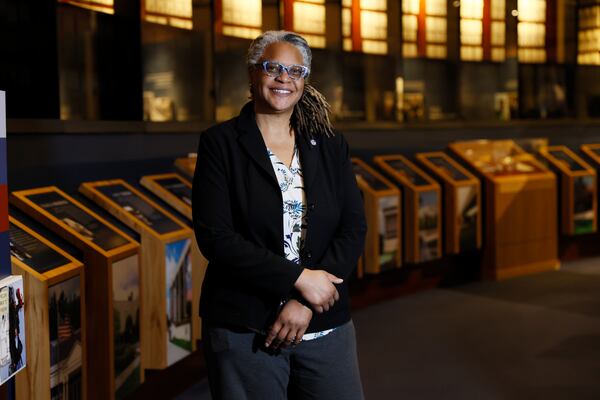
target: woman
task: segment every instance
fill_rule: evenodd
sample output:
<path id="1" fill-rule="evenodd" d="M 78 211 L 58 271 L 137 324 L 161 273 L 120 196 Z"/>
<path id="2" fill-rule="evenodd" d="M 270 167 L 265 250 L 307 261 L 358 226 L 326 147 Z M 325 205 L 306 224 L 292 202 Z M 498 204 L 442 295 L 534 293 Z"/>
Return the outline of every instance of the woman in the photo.
<path id="1" fill-rule="evenodd" d="M 239 116 L 210 129 L 201 135 L 193 191 L 194 226 L 198 243 L 209 264 L 203 285 L 200 312 L 203 319 L 203 339 L 213 399 L 363 399 L 357 362 L 354 329 L 350 318 L 348 289 L 345 281 L 355 266 L 363 247 L 366 228 L 362 203 L 353 172 L 347 144 L 341 135 L 333 133 L 328 116 L 328 105 L 317 91 L 304 83 L 310 72 L 311 52 L 305 40 L 297 34 L 283 31 L 267 31 L 251 43 L 247 59 L 252 100 L 243 107 Z"/>

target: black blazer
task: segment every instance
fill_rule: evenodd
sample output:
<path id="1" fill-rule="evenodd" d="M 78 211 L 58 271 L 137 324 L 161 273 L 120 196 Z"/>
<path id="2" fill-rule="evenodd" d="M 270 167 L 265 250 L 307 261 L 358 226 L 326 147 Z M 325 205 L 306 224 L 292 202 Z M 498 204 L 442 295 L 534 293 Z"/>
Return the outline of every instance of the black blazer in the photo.
<path id="1" fill-rule="evenodd" d="M 296 138 L 303 174 L 307 203 L 306 233 L 304 249 L 301 253 L 301 266 L 289 261 L 284 256 L 282 195 L 263 140 L 256 123 L 252 101 L 244 106 L 239 116 L 209 129 L 201 135 L 193 186 L 193 219 L 196 238 L 203 255 L 210 261 L 203 284 L 200 306 L 200 316 L 213 322 L 264 331 L 274 320 L 281 300 L 299 296 L 293 286 L 303 268 L 323 269 L 345 280 L 338 288 L 340 299 L 328 312 L 314 315 L 307 332 L 314 332 L 339 326 L 350 319 L 349 295 L 346 281 L 363 251 L 366 228 L 363 205 L 351 164 L 348 145 L 340 133 L 331 138 L 320 136 L 310 140 L 301 135 Z"/>

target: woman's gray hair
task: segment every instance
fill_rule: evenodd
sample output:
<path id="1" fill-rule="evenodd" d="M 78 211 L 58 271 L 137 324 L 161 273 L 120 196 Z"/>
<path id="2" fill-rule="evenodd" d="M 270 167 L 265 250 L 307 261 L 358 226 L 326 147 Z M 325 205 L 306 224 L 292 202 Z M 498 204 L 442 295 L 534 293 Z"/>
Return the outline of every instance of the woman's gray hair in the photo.
<path id="1" fill-rule="evenodd" d="M 246 62 L 249 69 L 255 66 L 259 61 L 267 47 L 273 43 L 282 42 L 286 42 L 296 47 L 302 55 L 304 65 L 310 69 L 312 60 L 312 52 L 306 40 L 301 36 L 295 33 L 283 30 L 275 31 L 266 31 L 252 41 L 248 50 Z"/>

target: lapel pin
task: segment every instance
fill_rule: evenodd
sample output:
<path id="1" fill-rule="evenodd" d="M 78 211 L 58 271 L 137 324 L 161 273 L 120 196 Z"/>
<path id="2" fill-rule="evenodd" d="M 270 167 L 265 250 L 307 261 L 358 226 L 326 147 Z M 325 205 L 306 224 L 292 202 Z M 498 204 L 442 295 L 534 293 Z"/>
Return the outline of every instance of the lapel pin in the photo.
<path id="1" fill-rule="evenodd" d="M 313 139 L 310 140 L 311 145 L 315 146 L 316 145 L 316 141 Z"/>

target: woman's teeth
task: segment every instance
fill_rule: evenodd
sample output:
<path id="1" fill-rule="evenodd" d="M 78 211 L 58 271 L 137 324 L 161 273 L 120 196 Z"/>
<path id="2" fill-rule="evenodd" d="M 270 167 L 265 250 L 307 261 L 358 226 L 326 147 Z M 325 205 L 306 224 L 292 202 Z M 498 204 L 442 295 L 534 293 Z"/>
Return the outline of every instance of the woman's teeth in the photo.
<path id="1" fill-rule="evenodd" d="M 271 89 L 273 92 L 281 94 L 290 94 L 291 92 L 290 90 L 280 89 Z"/>

